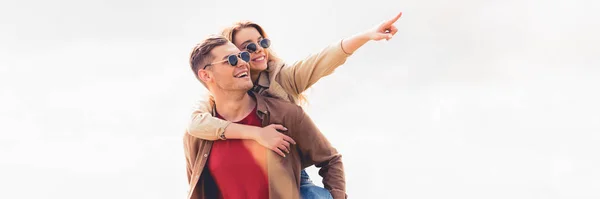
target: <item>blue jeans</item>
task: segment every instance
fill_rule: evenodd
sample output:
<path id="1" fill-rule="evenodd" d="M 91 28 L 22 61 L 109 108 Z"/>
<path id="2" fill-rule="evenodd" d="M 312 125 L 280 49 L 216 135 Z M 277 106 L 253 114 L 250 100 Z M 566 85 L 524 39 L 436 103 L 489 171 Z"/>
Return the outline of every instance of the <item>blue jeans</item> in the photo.
<path id="1" fill-rule="evenodd" d="M 317 186 L 313 184 L 305 170 L 301 171 L 300 193 L 302 199 L 333 199 L 329 191 L 321 187 Z"/>

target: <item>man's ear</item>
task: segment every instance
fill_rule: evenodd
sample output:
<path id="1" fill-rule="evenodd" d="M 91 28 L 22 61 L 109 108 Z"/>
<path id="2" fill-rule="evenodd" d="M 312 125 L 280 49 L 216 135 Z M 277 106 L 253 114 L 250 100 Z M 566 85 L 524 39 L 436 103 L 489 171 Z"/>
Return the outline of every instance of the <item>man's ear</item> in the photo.
<path id="1" fill-rule="evenodd" d="M 197 74 L 199 79 L 205 83 L 206 83 L 212 80 L 212 74 L 208 71 L 204 69 L 200 69 Z"/>

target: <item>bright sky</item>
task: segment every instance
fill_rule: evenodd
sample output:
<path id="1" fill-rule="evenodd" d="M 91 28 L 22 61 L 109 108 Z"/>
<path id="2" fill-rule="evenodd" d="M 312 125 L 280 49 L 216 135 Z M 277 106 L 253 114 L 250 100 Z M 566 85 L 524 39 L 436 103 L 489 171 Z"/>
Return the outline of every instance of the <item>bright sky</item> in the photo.
<path id="1" fill-rule="evenodd" d="M 187 191 L 182 136 L 193 103 L 206 92 L 192 73 L 187 62 L 191 48 L 209 33 L 214 33 L 237 20 L 253 20 L 264 26 L 270 35 L 276 52 L 290 62 L 301 59 L 327 45 L 371 27 L 401 11 L 405 14 L 396 24 L 401 31 L 390 42 L 369 42 L 332 75 L 323 79 L 309 91 L 311 105 L 307 109 L 313 120 L 343 155 L 349 196 L 355 198 L 600 198 L 600 135 L 600 78 L 599 2 L 590 0 L 566 1 L 511 0 L 507 1 L 377 0 L 355 2 L 314 0 L 285 2 L 272 0 L 254 1 L 66 1 L 25 1 L 9 0 L 0 2 L 0 188 L 0 198 L 185 198 Z M 315 167 L 309 169 L 312 179 L 321 184 Z"/>

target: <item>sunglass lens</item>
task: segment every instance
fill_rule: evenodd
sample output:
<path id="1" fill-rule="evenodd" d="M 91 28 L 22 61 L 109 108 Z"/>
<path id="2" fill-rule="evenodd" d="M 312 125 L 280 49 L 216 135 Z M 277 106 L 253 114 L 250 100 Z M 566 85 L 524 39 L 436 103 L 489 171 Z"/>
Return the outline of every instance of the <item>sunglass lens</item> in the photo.
<path id="1" fill-rule="evenodd" d="M 271 40 L 264 38 L 266 39 L 262 39 L 260 42 L 261 47 L 263 48 L 267 48 L 269 47 L 271 42 L 269 41 Z"/>
<path id="2" fill-rule="evenodd" d="M 248 52 L 241 52 L 240 55 L 240 57 L 243 61 L 248 62 L 250 61 L 250 53 Z"/>
<path id="3" fill-rule="evenodd" d="M 238 59 L 236 55 L 232 55 L 228 56 L 228 61 L 231 66 L 236 66 L 238 63 Z"/>
<path id="4" fill-rule="evenodd" d="M 257 45 L 255 43 L 251 43 L 246 46 L 246 50 L 251 53 L 255 52 L 257 49 Z"/>

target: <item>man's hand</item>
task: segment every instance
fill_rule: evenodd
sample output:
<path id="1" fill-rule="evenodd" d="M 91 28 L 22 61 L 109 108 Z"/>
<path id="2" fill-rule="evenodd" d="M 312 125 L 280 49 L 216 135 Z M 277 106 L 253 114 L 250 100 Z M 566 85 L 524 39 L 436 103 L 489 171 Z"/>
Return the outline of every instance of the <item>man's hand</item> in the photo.
<path id="1" fill-rule="evenodd" d="M 277 124 L 272 124 L 262 128 L 258 128 L 257 132 L 253 134 L 253 140 L 257 141 L 261 145 L 277 153 L 283 157 L 286 156 L 284 152 L 289 153 L 290 151 L 290 144 L 297 144 L 294 140 L 288 136 L 282 133 L 277 130 L 286 131 L 288 129 L 281 125 Z"/>
<path id="2" fill-rule="evenodd" d="M 365 36 L 371 40 L 379 41 L 380 40 L 384 39 L 388 40 L 392 38 L 397 32 L 398 30 L 394 24 L 402 15 L 401 11 L 398 15 L 391 19 L 383 22 L 381 24 L 374 28 L 366 32 L 365 31 Z"/>

